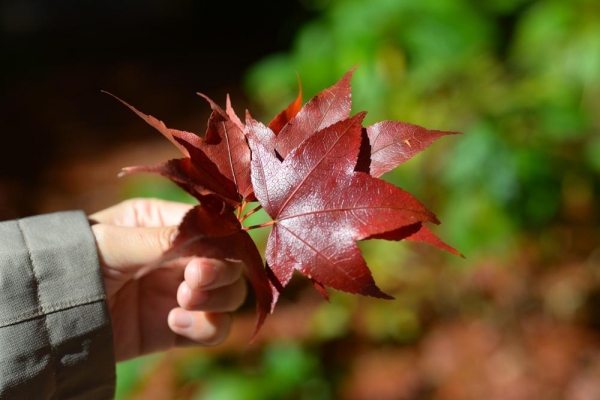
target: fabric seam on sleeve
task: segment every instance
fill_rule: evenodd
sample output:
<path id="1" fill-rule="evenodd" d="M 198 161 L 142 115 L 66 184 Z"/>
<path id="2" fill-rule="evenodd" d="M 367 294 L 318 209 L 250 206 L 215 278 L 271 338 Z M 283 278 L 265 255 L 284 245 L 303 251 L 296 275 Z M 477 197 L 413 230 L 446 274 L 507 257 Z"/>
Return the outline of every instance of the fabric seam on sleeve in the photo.
<path id="1" fill-rule="evenodd" d="M 17 223 L 22 236 L 28 254 L 34 281 L 38 305 L 38 312 L 43 315 L 43 322 L 45 329 L 46 337 L 50 350 L 52 369 L 52 374 L 54 381 L 54 391 L 52 398 L 56 397 L 58 394 L 58 379 L 56 371 L 56 366 L 57 356 L 51 341 L 50 332 L 44 308 L 41 301 L 40 294 L 40 287 L 32 252 L 20 220 L 18 220 Z"/>
<path id="2" fill-rule="evenodd" d="M 36 318 L 41 316 L 63 311 L 67 309 L 91 304 L 107 300 L 105 294 L 77 300 L 72 300 L 55 304 L 51 307 L 38 307 L 38 310 L 22 314 L 15 318 L 3 321 L 0 320 L 0 328 L 7 326 L 12 325 Z"/>

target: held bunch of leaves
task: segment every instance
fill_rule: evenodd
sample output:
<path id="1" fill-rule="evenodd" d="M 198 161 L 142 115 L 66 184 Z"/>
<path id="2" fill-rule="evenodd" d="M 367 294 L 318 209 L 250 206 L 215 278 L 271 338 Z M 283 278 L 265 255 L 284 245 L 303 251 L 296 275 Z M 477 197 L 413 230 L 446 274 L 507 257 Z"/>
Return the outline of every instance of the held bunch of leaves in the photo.
<path id="1" fill-rule="evenodd" d="M 377 286 L 356 242 L 369 239 L 406 240 L 425 242 L 458 255 L 457 251 L 443 242 L 430 231 L 426 223 L 439 224 L 437 217 L 410 194 L 378 177 L 424 150 L 439 137 L 456 132 L 430 130 L 408 123 L 387 120 L 363 128 L 364 111 L 351 116 L 351 78 L 354 67 L 334 85 L 320 92 L 303 106 L 301 88 L 297 99 L 265 126 L 246 112 L 245 123 L 235 114 L 228 96 L 224 110 L 202 93 L 212 108 L 204 137 L 188 132 L 167 128 L 164 123 L 125 104 L 180 149 L 184 157 L 166 161 L 154 166 L 125 167 L 121 173 L 152 172 L 165 176 L 197 199 L 199 203 L 183 219 L 172 247 L 162 258 L 196 255 L 244 262 L 256 299 L 258 316 L 254 337 L 296 270 L 307 277 L 327 300 L 326 287 L 347 292 L 387 299 L 392 299 Z M 263 259 L 248 230 L 264 227 L 271 228 Z M 272 220 L 259 225 L 243 226 L 247 217 L 262 208 Z"/>

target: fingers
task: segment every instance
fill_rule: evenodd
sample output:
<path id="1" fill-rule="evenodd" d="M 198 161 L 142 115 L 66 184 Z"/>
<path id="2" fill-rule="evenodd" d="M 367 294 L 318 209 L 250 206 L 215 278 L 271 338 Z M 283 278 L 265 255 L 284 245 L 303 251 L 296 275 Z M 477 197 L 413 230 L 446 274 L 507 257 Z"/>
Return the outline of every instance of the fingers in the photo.
<path id="1" fill-rule="evenodd" d="M 185 280 L 180 285 L 177 292 L 177 298 L 179 305 L 185 309 L 219 312 L 226 312 L 233 311 L 241 305 L 247 296 L 247 285 L 242 276 L 242 263 L 231 263 L 219 260 L 209 259 L 194 259 L 188 264 L 184 273 Z"/>
<path id="2" fill-rule="evenodd" d="M 210 290 L 194 290 L 190 289 L 186 282 L 182 282 L 178 290 L 177 299 L 180 306 L 188 310 L 197 310 L 219 312 L 226 312 L 233 311 L 240 307 L 246 298 L 247 290 L 246 284 L 243 279 L 239 279 L 230 285 Z"/>
<path id="3" fill-rule="evenodd" d="M 211 259 L 196 258 L 190 261 L 186 267 L 184 274 L 184 280 L 180 285 L 177 292 L 177 300 L 180 306 L 171 311 L 168 318 L 169 328 L 180 337 L 177 345 L 181 346 L 193 344 L 214 345 L 223 341 L 229 334 L 231 327 L 231 317 L 228 313 L 234 311 L 243 304 L 247 294 L 247 285 L 242 275 L 243 265 L 239 263 L 234 263 Z"/>
<path id="4" fill-rule="evenodd" d="M 90 215 L 89 219 L 96 222 L 121 226 L 132 227 L 153 227 L 178 225 L 185 215 L 194 205 L 189 204 L 156 199 L 130 199 L 108 208 Z"/>
<path id="5" fill-rule="evenodd" d="M 243 269 L 243 264 L 239 263 L 227 262 L 223 260 L 210 259 L 206 258 L 195 258 L 189 262 L 184 272 L 185 281 L 191 289 L 197 290 L 200 289 L 206 290 L 231 284 L 241 277 Z"/>
<path id="6" fill-rule="evenodd" d="M 179 308 L 175 308 L 169 313 L 168 320 L 168 325 L 172 331 L 183 338 L 178 338 L 177 346 L 183 346 L 192 344 L 210 346 L 215 345 L 220 343 L 228 336 L 231 329 L 232 320 L 230 315 L 226 313 L 212 313 L 200 311 L 190 311 Z"/>

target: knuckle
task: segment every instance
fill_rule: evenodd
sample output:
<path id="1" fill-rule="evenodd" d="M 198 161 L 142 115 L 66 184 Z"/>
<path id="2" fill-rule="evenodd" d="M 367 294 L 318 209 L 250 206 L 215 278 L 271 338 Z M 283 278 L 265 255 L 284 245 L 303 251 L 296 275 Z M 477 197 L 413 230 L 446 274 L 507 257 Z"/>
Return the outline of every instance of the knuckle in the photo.
<path id="1" fill-rule="evenodd" d="M 177 227 L 171 226 L 160 229 L 158 239 L 158 244 L 161 250 L 165 251 L 170 250 L 174 242 L 175 237 L 177 233 Z"/>

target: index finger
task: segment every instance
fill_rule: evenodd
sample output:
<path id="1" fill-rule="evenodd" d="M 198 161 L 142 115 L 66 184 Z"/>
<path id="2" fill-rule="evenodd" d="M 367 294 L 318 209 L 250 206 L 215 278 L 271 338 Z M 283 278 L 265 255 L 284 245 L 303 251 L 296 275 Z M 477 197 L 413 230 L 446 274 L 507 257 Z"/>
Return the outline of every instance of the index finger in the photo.
<path id="1" fill-rule="evenodd" d="M 138 198 L 126 200 L 118 204 L 90 215 L 89 219 L 97 222 L 126 227 L 157 227 L 178 225 L 186 214 L 193 206 L 192 204 L 156 199 L 145 199 Z"/>

